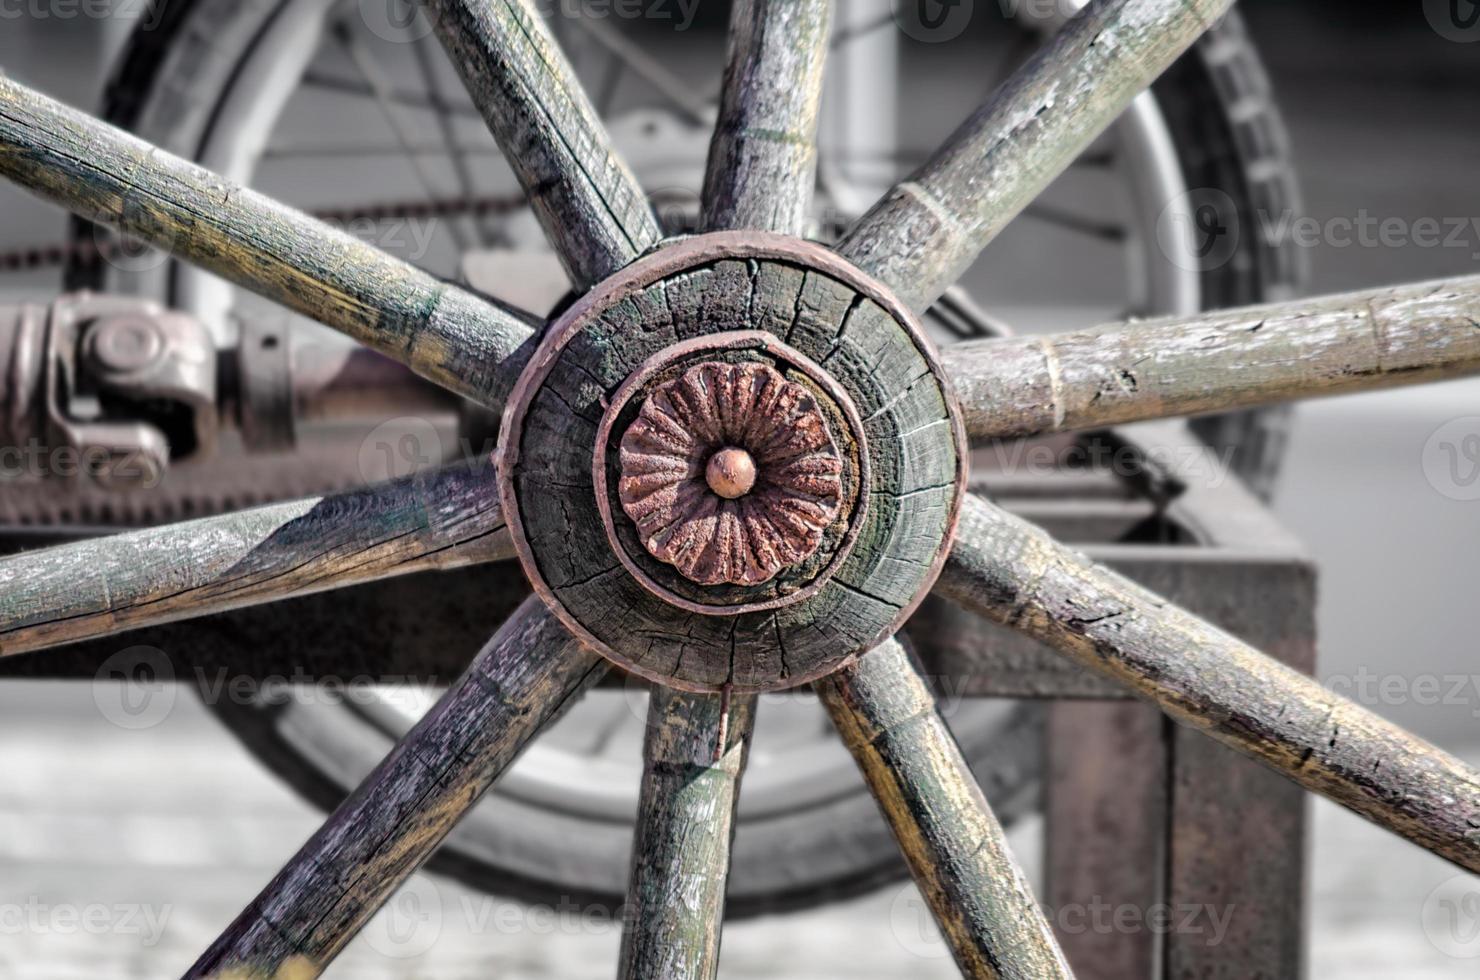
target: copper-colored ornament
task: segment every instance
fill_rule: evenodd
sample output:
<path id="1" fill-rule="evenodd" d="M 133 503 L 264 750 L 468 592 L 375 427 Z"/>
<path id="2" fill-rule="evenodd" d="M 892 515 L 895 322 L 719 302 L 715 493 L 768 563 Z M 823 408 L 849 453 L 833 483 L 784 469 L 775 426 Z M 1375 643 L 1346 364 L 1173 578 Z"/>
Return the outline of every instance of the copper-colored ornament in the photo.
<path id="1" fill-rule="evenodd" d="M 814 554 L 841 507 L 843 462 L 823 413 L 810 391 L 765 363 L 705 361 L 652 391 L 620 443 L 618 496 L 649 552 L 700 585 L 757 585 Z"/>
<path id="2" fill-rule="evenodd" d="M 735 447 L 727 447 L 713 454 L 706 467 L 706 482 L 715 493 L 726 499 L 736 499 L 750 492 L 754 485 L 757 474 L 754 458 L 745 450 Z"/>

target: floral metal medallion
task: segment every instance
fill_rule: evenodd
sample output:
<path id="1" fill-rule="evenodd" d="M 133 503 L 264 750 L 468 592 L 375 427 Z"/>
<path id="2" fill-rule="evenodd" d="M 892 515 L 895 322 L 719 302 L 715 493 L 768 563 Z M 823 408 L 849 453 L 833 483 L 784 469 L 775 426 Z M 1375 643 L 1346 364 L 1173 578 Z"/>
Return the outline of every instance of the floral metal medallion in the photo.
<path id="1" fill-rule="evenodd" d="M 653 391 L 621 440 L 619 495 L 623 509 L 636 524 L 647 551 L 701 585 L 756 585 L 814 554 L 841 505 L 843 462 L 821 409 L 809 391 L 764 362 L 729 363 L 705 361 Z"/>

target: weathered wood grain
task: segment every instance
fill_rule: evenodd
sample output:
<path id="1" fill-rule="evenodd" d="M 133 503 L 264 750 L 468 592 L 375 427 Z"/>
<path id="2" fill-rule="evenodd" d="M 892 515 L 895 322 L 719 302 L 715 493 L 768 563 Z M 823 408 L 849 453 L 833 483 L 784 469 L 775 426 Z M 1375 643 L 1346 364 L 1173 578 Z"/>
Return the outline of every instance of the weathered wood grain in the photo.
<path id="1" fill-rule="evenodd" d="M 1480 871 L 1480 772 L 1350 701 L 1056 542 L 1038 529 L 975 497 L 968 497 L 957 542 L 937 586 L 941 593 L 970 609 L 1042 641 L 1160 705 L 1174 720 L 1207 734 L 1382 826 L 1470 871 Z"/>
<path id="2" fill-rule="evenodd" d="M 738 696 L 728 700 L 722 695 L 690 694 L 659 686 L 652 689 L 644 751 L 644 766 L 619 971 L 622 980 L 700 980 L 716 976 L 740 781 L 748 754 L 756 704 L 755 696 Z"/>
<path id="3" fill-rule="evenodd" d="M 969 435 L 975 438 L 1008 438 L 1263 405 L 1292 399 L 1327 396 L 1445 379 L 1480 372 L 1480 276 L 1180 317 L 1120 323 L 1064 334 L 967 342 L 946 348 L 941 359 L 956 389 Z"/>
<path id="4" fill-rule="evenodd" d="M 0 560 L 0 655 L 12 654 L 429 569 L 450 568 L 514 556 L 498 496 L 492 463 L 458 464 L 372 488 L 290 502 L 28 552 Z"/>
<path id="5" fill-rule="evenodd" d="M 150 243 L 263 296 L 335 328 L 398 361 L 446 389 L 498 409 L 525 359 L 536 321 L 441 280 L 366 243 L 9 80 L 0 77 L 0 175 L 75 213 Z"/>
<path id="6" fill-rule="evenodd" d="M 186 978 L 305 978 L 317 976 L 390 896 L 422 863 L 528 742 L 605 671 L 604 661 L 574 639 L 536 599 L 529 599 L 484 648 L 466 672 L 302 848 L 187 973 Z"/>
<path id="7" fill-rule="evenodd" d="M 933 580 L 962 490 L 962 438 L 931 352 L 908 314 L 827 250 L 782 236 L 748 232 L 700 235 L 660 248 L 587 295 L 548 333 L 506 414 L 503 445 L 511 528 L 532 581 L 561 605 L 566 622 L 631 670 L 651 680 L 691 690 L 752 692 L 805 683 L 892 634 Z M 867 452 L 867 511 L 838 515 L 839 531 L 857 532 L 850 551 L 826 541 L 810 559 L 759 585 L 707 587 L 691 582 L 647 552 L 615 493 L 620 477 L 619 444 L 626 425 L 617 391 L 649 358 L 681 340 L 748 329 L 725 356 L 760 360 L 814 389 L 820 407 L 837 401 L 797 366 L 797 354 L 819 365 L 852 404 L 863 439 L 836 425 L 832 435 L 846 456 Z M 595 505 L 593 457 L 597 428 L 609 410 L 618 412 L 605 453 L 612 535 Z M 682 607 L 638 583 L 626 561 L 693 607 Z"/>
<path id="8" fill-rule="evenodd" d="M 662 237 L 651 208 L 633 174 L 613 151 L 609 136 L 540 15 L 534 0 L 429 0 L 436 31 L 528 197 L 534 211 L 576 285 L 586 288 L 611 274 L 656 243 Z"/>
<path id="9" fill-rule="evenodd" d="M 901 847 L 922 894 L 932 910 L 964 976 L 1008 980 L 1048 980 L 1072 976 L 1027 881 L 1009 853 L 1004 833 L 991 811 L 915 663 L 897 640 L 890 640 L 813 686 L 859 765 Z"/>
<path id="10" fill-rule="evenodd" d="M 737 0 L 731 11 L 728 58 L 718 119 L 711 143 L 703 197 L 705 230 L 758 229 L 793 235 L 805 233 L 816 173 L 816 134 L 828 40 L 831 0 Z"/>
<path id="11" fill-rule="evenodd" d="M 951 285 L 985 246 L 1064 169 L 1122 110 L 1230 7 L 1232 0 L 1091 0 L 941 146 L 927 162 L 897 185 L 847 232 L 838 247 L 842 254 L 894 289 L 909 306 L 923 311 Z"/>

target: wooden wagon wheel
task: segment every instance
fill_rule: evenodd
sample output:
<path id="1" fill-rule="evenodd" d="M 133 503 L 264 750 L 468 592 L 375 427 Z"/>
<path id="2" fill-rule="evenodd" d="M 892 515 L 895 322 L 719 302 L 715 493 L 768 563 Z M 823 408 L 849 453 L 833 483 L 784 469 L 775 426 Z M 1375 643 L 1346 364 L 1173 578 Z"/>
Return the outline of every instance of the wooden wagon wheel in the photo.
<path id="1" fill-rule="evenodd" d="M 57 204 L 141 238 L 348 333 L 452 390 L 505 412 L 498 459 L 370 489 L 34 552 L 0 562 L 0 654 L 418 570 L 518 556 L 537 590 L 440 701 L 189 971 L 189 977 L 315 976 L 430 852 L 527 741 L 613 662 L 655 681 L 622 975 L 713 976 L 734 809 L 757 692 L 811 681 L 880 802 L 963 973 L 1036 979 L 1070 972 L 909 655 L 890 636 L 929 588 L 1123 683 L 1173 716 L 1466 869 L 1480 872 L 1480 773 L 1084 558 L 963 489 L 967 440 L 1022 436 L 1443 378 L 1480 369 L 1480 278 L 1050 336 L 963 344 L 937 359 L 913 318 L 1142 89 L 1226 9 L 1232 0 L 1094 0 L 906 181 L 899 184 L 831 250 L 797 239 L 812 187 L 813 141 L 828 13 L 826 0 L 739 0 L 705 194 L 706 234 L 668 244 L 528 0 L 435 0 L 438 31 L 585 297 L 546 328 L 8 81 L 0 81 L 0 172 Z"/>

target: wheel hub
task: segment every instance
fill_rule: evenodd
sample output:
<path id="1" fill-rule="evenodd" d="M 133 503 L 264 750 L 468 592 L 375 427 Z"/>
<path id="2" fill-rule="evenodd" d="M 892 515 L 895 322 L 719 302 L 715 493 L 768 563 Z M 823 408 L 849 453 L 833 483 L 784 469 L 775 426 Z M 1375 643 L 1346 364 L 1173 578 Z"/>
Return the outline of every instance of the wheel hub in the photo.
<path id="1" fill-rule="evenodd" d="M 521 378 L 504 418 L 499 476 L 505 510 L 521 560 L 537 592 L 569 626 L 616 664 L 656 682 L 690 690 L 765 691 L 803 684 L 830 672 L 890 635 L 933 584 L 952 535 L 965 480 L 966 452 L 960 421 L 932 350 L 913 316 L 886 289 L 821 246 L 785 237 L 747 232 L 703 235 L 664 246 L 596 287 L 553 326 Z"/>

